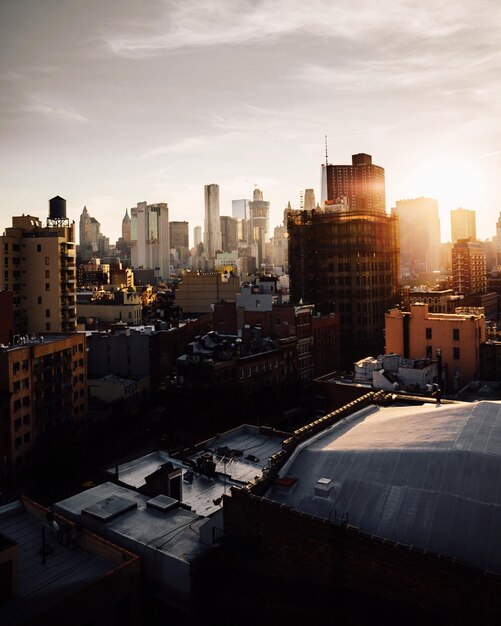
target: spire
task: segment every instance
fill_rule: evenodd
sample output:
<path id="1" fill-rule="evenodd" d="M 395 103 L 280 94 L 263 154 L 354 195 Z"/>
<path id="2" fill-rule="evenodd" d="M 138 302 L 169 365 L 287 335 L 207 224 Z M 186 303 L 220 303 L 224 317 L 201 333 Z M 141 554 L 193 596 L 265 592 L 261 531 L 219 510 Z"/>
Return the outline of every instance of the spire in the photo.
<path id="1" fill-rule="evenodd" d="M 131 221 L 129 216 L 128 214 L 128 210 L 126 207 L 126 212 L 122 221 L 124 222 L 128 222 Z"/>

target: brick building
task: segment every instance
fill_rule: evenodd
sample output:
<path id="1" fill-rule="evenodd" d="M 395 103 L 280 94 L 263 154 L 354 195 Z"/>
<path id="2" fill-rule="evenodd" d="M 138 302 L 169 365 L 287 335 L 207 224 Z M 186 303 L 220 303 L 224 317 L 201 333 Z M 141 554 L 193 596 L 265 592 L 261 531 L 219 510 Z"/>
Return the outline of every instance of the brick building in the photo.
<path id="1" fill-rule="evenodd" d="M 480 374 L 480 346 L 486 339 L 485 316 L 476 314 L 430 314 L 428 304 L 415 304 L 410 306 L 410 312 L 405 312 L 398 309 L 392 309 L 385 315 L 386 345 L 385 352 L 401 355 L 405 358 L 418 359 L 422 358 L 433 359 L 439 356 L 439 378 L 443 380 L 446 393 L 455 394 L 465 385 Z"/>
<path id="2" fill-rule="evenodd" d="M 455 403 L 438 406 L 390 406 L 382 408 L 372 403 L 385 402 L 385 395 L 370 393 L 299 430 L 283 442 L 281 452 L 272 456 L 267 472 L 244 488 L 233 488 L 224 498 L 224 552 L 229 611 L 237 606 L 249 624 L 258 619 L 277 619 L 284 623 L 331 623 L 333 611 L 337 619 L 347 624 L 384 623 L 498 624 L 501 613 L 501 558 L 497 547 L 498 523 L 491 517 L 501 502 L 496 484 L 500 471 L 498 433 L 501 428 L 501 402 Z"/>
<path id="3" fill-rule="evenodd" d="M 1 425 L 0 452 L 2 467 L 0 482 L 4 487 L 14 485 L 19 471 L 30 465 L 34 452 L 55 441 L 61 434 L 73 431 L 83 434 L 86 429 L 87 397 L 87 369 L 86 336 L 81 334 L 49 335 L 32 340 L 20 338 L 16 345 L 0 348 L 0 401 L 4 418 Z"/>

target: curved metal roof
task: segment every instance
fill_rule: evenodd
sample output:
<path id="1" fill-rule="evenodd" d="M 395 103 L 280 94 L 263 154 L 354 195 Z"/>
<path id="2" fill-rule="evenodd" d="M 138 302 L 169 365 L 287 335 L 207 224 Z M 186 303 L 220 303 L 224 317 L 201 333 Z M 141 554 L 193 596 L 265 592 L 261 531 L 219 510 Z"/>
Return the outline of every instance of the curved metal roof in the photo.
<path id="1" fill-rule="evenodd" d="M 458 403 L 447 405 L 401 406 L 361 411 L 300 446 L 281 472 L 281 477 L 291 476 L 297 479 L 292 488 L 272 487 L 266 495 L 304 512 L 330 519 L 344 519 L 367 533 L 459 559 L 481 569 L 501 573 L 501 402 Z M 330 478 L 331 484 L 323 480 L 316 489 L 317 481 Z"/>

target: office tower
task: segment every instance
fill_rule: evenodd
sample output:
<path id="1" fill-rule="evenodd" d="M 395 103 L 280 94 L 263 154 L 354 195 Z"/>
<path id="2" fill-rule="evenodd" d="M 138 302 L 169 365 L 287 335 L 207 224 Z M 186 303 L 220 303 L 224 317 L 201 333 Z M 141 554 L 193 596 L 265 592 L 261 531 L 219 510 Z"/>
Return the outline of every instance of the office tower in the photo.
<path id="1" fill-rule="evenodd" d="M 454 243 L 461 239 L 469 239 L 472 241 L 476 241 L 476 215 L 474 210 L 470 210 L 463 208 L 459 208 L 455 210 L 451 210 L 451 241 Z"/>
<path id="2" fill-rule="evenodd" d="M 340 316 L 340 322 L 344 367 L 351 367 L 354 361 L 368 355 L 379 355 L 384 349 L 383 333 L 385 312 L 398 301 L 399 258 L 398 237 L 398 217 L 386 215 L 383 210 L 376 211 L 339 205 L 324 211 L 288 211 L 288 224 L 289 245 L 288 249 L 291 301 L 315 304 L 317 312 L 324 314 L 334 312 Z M 380 181 L 384 176 L 384 170 L 374 183 L 376 187 L 375 197 L 381 196 Z M 364 206 L 366 201 L 355 196 L 352 203 L 356 207 Z M 372 195 L 369 186 L 363 188 L 364 197 Z M 379 207 L 384 207 L 384 189 Z"/>
<path id="3" fill-rule="evenodd" d="M 456 242 L 452 249 L 452 265 L 453 289 L 455 293 L 467 295 L 486 293 L 487 289 L 486 257 L 483 243 L 464 239 Z"/>
<path id="4" fill-rule="evenodd" d="M 232 252 L 238 249 L 238 219 L 233 217 L 225 216 L 221 216 L 220 220 L 221 224 L 222 248 L 224 252 Z"/>
<path id="5" fill-rule="evenodd" d="M 253 199 L 249 204 L 250 217 L 249 222 L 249 235 L 248 239 L 250 244 L 257 243 L 257 256 L 258 269 L 266 261 L 266 242 L 268 238 L 269 222 L 269 210 L 270 203 L 263 200 L 263 194 L 261 190 L 256 188 L 253 193 Z"/>
<path id="6" fill-rule="evenodd" d="M 304 193 L 304 207 L 302 207 L 306 210 L 310 210 L 315 209 L 316 206 L 314 190 L 312 189 L 306 189 Z"/>
<path id="7" fill-rule="evenodd" d="M 201 226 L 198 226 L 194 227 L 194 245 L 195 247 L 199 246 L 202 242 L 202 228 Z"/>
<path id="8" fill-rule="evenodd" d="M 250 212 L 249 203 L 252 201 L 248 199 L 240 199 L 236 200 L 232 200 L 232 217 L 238 219 L 238 240 L 244 241 L 249 243 L 249 220 Z"/>
<path id="9" fill-rule="evenodd" d="M 496 264 L 498 269 L 501 269 L 501 211 L 496 224 L 496 235 L 495 239 L 496 245 Z"/>
<path id="10" fill-rule="evenodd" d="M 128 213 L 128 209 L 126 209 L 126 212 L 123 218 L 122 223 L 122 238 L 125 244 L 130 245 L 131 241 L 131 219 Z"/>
<path id="11" fill-rule="evenodd" d="M 160 203 L 149 205 L 145 202 L 139 202 L 136 208 L 131 208 L 131 263 L 134 268 L 138 268 L 154 270 L 155 278 L 170 278 L 170 254 L 168 208 L 167 203 Z"/>
<path id="12" fill-rule="evenodd" d="M 108 256 L 109 248 L 109 239 L 104 236 L 100 231 L 100 224 L 97 219 L 90 216 L 85 205 L 80 217 L 79 228 L 79 245 L 80 259 L 87 260 L 93 257 L 101 257 Z"/>
<path id="13" fill-rule="evenodd" d="M 240 199 L 236 200 L 232 200 L 232 217 L 245 220 L 249 219 L 249 204 L 251 201 L 247 199 Z"/>
<path id="14" fill-rule="evenodd" d="M 218 252 L 222 251 L 222 246 L 220 225 L 219 202 L 219 186 L 216 184 L 210 184 L 205 186 L 205 212 L 204 235 L 204 253 L 208 260 L 213 262 Z"/>
<path id="15" fill-rule="evenodd" d="M 337 199 L 346 196 L 350 210 L 359 210 L 374 212 L 385 213 L 386 209 L 385 190 L 385 174 L 383 168 L 372 164 L 372 156 L 362 153 L 352 156 L 352 165 L 332 165 L 327 163 L 322 165 L 322 186 L 321 203 L 323 207 L 326 201 L 334 204 Z"/>
<path id="16" fill-rule="evenodd" d="M 175 249 L 180 262 L 183 266 L 187 262 L 189 255 L 189 225 L 187 221 L 172 221 L 169 223 L 170 235 L 170 245 L 171 249 Z"/>
<path id="17" fill-rule="evenodd" d="M 121 229 L 122 234 L 116 243 L 116 247 L 121 257 L 126 259 L 130 259 L 131 249 L 131 219 L 129 216 L 127 208 L 126 212 L 122 220 L 122 224 Z"/>
<path id="18" fill-rule="evenodd" d="M 410 275 L 425 272 L 431 272 L 440 269 L 439 255 L 440 251 L 440 223 L 438 209 L 438 202 L 434 199 L 421 197 L 413 199 L 400 200 L 396 202 L 396 207 L 391 210 L 398 217 L 400 252 L 400 265 L 402 274 Z"/>
<path id="19" fill-rule="evenodd" d="M 3 253 L 0 257 L 0 289 L 14 291 L 14 332 L 18 334 L 33 334 L 51 331 L 76 331 L 76 251 L 74 222 L 70 223 L 66 215 L 66 201 L 58 195 L 49 201 L 49 215 L 45 228 L 37 217 L 24 215 L 12 218 L 12 227 L 6 229 L 4 236 L 0 237 L 1 246 Z"/>

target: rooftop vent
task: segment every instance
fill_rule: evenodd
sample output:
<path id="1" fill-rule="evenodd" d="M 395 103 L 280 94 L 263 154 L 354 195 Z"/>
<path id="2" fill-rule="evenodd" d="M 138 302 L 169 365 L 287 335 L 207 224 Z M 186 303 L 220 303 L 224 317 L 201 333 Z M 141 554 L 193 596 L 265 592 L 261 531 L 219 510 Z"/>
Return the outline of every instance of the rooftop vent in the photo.
<path id="1" fill-rule="evenodd" d="M 175 499 L 165 495 L 161 494 L 147 501 L 146 506 L 155 509 L 162 512 L 166 512 L 178 505 L 179 501 Z"/>
<path id="2" fill-rule="evenodd" d="M 126 512 L 137 508 L 137 503 L 133 501 L 117 496 L 110 496 L 82 510 L 82 513 L 106 523 Z"/>
<path id="3" fill-rule="evenodd" d="M 322 497 L 328 497 L 332 491 L 333 485 L 332 480 L 327 478 L 320 478 L 315 485 L 315 495 Z"/>

